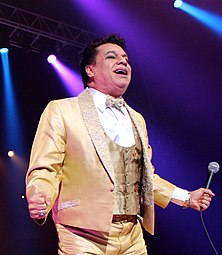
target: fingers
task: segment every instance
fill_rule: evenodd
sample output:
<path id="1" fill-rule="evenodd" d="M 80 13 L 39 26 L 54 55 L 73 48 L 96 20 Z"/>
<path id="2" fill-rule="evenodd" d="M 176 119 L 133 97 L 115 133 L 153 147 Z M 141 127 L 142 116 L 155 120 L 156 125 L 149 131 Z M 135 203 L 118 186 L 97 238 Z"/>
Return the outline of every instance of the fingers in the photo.
<path id="1" fill-rule="evenodd" d="M 49 206 L 51 203 L 51 197 L 50 196 L 46 196 L 46 199 L 45 200 L 47 205 Z"/>
<path id="2" fill-rule="evenodd" d="M 28 199 L 28 205 L 30 216 L 31 218 L 38 219 L 42 219 L 46 217 L 47 213 L 47 208 L 50 204 L 51 202 L 51 198 L 47 194 L 41 193 L 37 193 Z"/>
<path id="3" fill-rule="evenodd" d="M 198 202 L 199 208 L 203 211 L 207 209 L 210 205 L 212 198 L 215 195 L 211 190 L 207 189 L 203 189 L 203 192 L 201 196 L 199 197 Z"/>
<path id="4" fill-rule="evenodd" d="M 206 195 L 210 195 L 208 196 L 212 197 L 216 195 L 209 189 L 204 189 L 204 194 Z"/>
<path id="5" fill-rule="evenodd" d="M 194 209 L 199 211 L 201 208 L 203 211 L 205 210 L 210 206 L 210 202 L 211 202 L 213 196 L 215 196 L 215 194 L 209 189 L 207 189 L 201 188 L 191 192 L 191 196 L 190 207 Z"/>
<path id="6" fill-rule="evenodd" d="M 202 195 L 198 201 L 200 207 L 203 211 L 207 209 L 210 205 L 210 203 L 212 199 L 212 198 L 215 194 L 210 190 L 205 190 L 204 194 Z"/>
<path id="7" fill-rule="evenodd" d="M 202 210 L 206 210 L 209 206 L 211 201 L 211 197 L 210 199 L 201 198 L 200 200 L 199 198 L 199 205 Z"/>

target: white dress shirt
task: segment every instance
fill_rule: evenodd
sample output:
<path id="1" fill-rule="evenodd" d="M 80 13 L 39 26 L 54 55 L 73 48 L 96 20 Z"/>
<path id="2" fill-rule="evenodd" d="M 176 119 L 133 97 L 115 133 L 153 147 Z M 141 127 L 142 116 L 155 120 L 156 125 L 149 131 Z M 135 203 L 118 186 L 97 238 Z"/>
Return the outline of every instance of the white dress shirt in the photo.
<path id="1" fill-rule="evenodd" d="M 130 147 L 135 144 L 135 141 L 133 132 L 131 119 L 126 108 L 122 106 L 121 110 L 119 110 L 115 108 L 108 108 L 105 103 L 106 101 L 106 95 L 92 88 L 90 88 L 90 90 L 93 96 L 94 102 L 96 106 L 97 112 L 99 116 L 100 121 L 107 135 L 116 143 L 121 146 L 126 147 Z"/>
<path id="2" fill-rule="evenodd" d="M 126 147 L 130 147 L 135 144 L 135 141 L 132 127 L 132 123 L 131 119 L 127 110 L 124 106 L 119 110 L 115 108 L 110 108 L 106 107 L 106 95 L 100 91 L 90 88 L 99 118 L 102 125 L 107 135 L 116 143 L 121 146 Z M 171 200 L 174 203 L 183 206 L 184 202 L 189 198 L 189 191 L 176 187 L 173 193 Z"/>

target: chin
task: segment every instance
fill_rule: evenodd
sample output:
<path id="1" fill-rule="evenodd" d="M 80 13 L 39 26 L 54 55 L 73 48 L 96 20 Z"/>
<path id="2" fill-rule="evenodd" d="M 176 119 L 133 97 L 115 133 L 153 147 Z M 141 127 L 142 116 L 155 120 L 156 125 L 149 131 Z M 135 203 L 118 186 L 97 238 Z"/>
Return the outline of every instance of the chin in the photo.
<path id="1" fill-rule="evenodd" d="M 123 84 L 119 86 L 119 92 L 120 90 L 123 95 L 125 93 L 127 89 L 129 84 Z"/>
<path id="2" fill-rule="evenodd" d="M 126 91 L 128 89 L 125 87 L 114 91 L 113 94 L 113 96 L 118 97 L 122 96 Z"/>

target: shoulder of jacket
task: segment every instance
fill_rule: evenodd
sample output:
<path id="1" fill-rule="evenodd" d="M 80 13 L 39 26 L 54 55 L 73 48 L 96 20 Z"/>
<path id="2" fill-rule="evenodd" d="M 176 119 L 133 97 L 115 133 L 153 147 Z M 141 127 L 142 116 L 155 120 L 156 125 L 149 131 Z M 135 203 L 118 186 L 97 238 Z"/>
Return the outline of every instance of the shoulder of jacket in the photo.
<path id="1" fill-rule="evenodd" d="M 56 106 L 71 105 L 77 103 L 78 99 L 77 101 L 77 97 L 69 97 L 71 98 L 66 98 L 53 100 L 48 103 L 48 106 L 53 106 L 58 105 Z"/>
<path id="2" fill-rule="evenodd" d="M 58 104 L 69 103 L 77 101 L 77 97 L 67 97 L 69 98 L 56 99 L 49 102 L 50 103 L 54 104 Z"/>

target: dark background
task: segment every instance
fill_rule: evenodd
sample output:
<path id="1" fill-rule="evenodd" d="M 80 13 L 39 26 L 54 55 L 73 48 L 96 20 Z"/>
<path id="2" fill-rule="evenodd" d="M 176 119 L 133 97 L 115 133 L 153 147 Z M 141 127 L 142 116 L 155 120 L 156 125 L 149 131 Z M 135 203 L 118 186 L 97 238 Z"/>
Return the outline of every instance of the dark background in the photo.
<path id="1" fill-rule="evenodd" d="M 221 148 L 222 140 L 222 90 L 221 86 L 222 76 L 222 35 L 218 34 L 183 11 L 173 8 L 173 1 L 161 0 L 136 0 L 109 1 L 47 0 L 43 1 L 7 0 L 8 4 L 55 19 L 100 35 L 104 35 L 116 31 L 126 37 L 130 59 L 133 70 L 132 82 L 125 96 L 126 101 L 138 111 L 144 115 L 148 126 L 150 142 L 153 148 L 153 163 L 158 174 L 176 184 L 177 186 L 191 190 L 204 186 L 207 176 L 207 166 L 212 160 L 222 164 Z M 51 100 L 70 96 L 52 66 L 48 64 L 41 54 L 26 51 L 16 48 L 10 48 L 10 65 L 20 122 L 22 131 L 18 134 L 22 140 L 22 151 L 17 152 L 20 160 L 18 165 L 7 157 L 7 117 L 5 113 L 3 86 L 1 85 L 0 116 L 0 224 L 1 254 L 38 255 L 53 255 L 57 253 L 57 239 L 54 227 L 50 217 L 43 227 L 36 225 L 29 217 L 26 200 L 21 198 L 25 193 L 25 185 L 24 180 L 32 142 L 40 115 L 47 103 Z M 198 254 L 207 255 L 214 254 L 202 226 L 199 213 L 190 209 L 185 210 L 171 203 L 165 210 L 156 206 L 156 228 L 154 237 L 144 233 L 150 255 L 179 255 Z M 215 177 L 212 188 L 216 195 L 209 209 L 203 213 L 205 222 L 219 254 L 222 254 L 221 238 L 222 234 L 222 208 L 221 204 L 222 190 L 222 176 L 220 171 Z M 190 0 L 188 3 L 222 17 L 222 0 Z M 72 68 L 76 69 L 79 55 L 74 53 L 72 62 L 66 64 Z"/>

